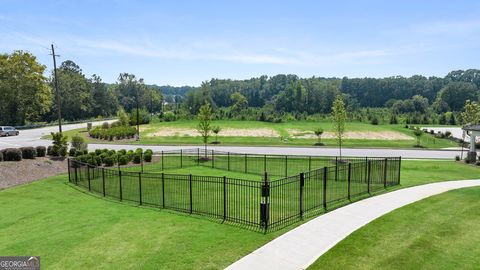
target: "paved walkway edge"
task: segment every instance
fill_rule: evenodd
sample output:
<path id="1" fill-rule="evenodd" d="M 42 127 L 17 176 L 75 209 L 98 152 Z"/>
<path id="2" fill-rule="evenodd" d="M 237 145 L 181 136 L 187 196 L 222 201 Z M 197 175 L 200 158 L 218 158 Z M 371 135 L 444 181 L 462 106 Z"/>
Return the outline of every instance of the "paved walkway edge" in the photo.
<path id="1" fill-rule="evenodd" d="M 247 270 L 275 269 L 280 270 L 305 269 L 336 244 L 353 232 L 377 218 L 396 209 L 419 200 L 451 190 L 468 187 L 480 186 L 480 180 L 460 180 L 456 181 L 448 181 L 428 184 L 402 189 L 365 199 L 334 210 L 309 221 L 269 242 L 226 268 L 231 270 L 236 269 Z"/>

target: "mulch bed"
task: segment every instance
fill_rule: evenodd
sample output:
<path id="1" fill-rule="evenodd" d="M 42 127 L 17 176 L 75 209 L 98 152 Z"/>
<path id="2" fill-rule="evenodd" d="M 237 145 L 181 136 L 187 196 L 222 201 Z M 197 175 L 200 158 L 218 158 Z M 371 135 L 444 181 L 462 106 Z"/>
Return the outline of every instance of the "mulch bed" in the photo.
<path id="1" fill-rule="evenodd" d="M 40 157 L 42 158 L 30 159 L 24 159 L 18 162 L 14 162 L 10 161 L 6 162 L 0 162 L 0 190 L 3 189 L 14 186 L 35 181 L 44 178 L 68 172 L 67 171 L 67 160 L 54 160 L 47 157 Z"/>

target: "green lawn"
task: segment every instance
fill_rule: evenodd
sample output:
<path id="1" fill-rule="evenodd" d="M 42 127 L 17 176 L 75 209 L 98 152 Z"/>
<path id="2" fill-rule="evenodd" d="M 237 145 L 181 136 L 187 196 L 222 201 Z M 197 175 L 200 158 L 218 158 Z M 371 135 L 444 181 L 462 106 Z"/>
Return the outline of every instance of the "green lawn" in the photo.
<path id="1" fill-rule="evenodd" d="M 377 219 L 356 231 L 319 258 L 309 269 L 449 269 L 478 269 L 480 262 L 480 246 L 478 242 L 480 238 L 480 187 L 475 187 L 450 191 L 403 207 Z"/>
<path id="2" fill-rule="evenodd" d="M 42 266 L 47 269 L 64 269 L 66 265 L 71 269 L 129 269 L 133 268 L 154 269 L 221 269 L 284 232 L 289 228 L 266 235 L 234 226 L 222 224 L 214 220 L 129 204 L 103 198 L 86 193 L 66 183 L 68 178 L 64 175 L 0 191 L 0 204 L 3 210 L 0 219 L 0 255 L 40 255 L 42 259 Z M 479 168 L 449 161 L 402 161 L 402 185 L 407 186 L 444 180 L 478 178 Z M 370 253 L 380 258 L 379 254 L 393 252 L 387 249 L 380 249 L 379 253 Z M 455 204 L 457 200 L 452 200 L 442 208 L 448 208 Z M 468 236 L 469 228 L 462 233 Z M 471 227 L 473 232 L 479 230 L 475 227 Z M 365 265 L 374 267 L 366 261 Z"/>
<path id="3" fill-rule="evenodd" d="M 280 137 L 222 137 L 221 131 L 219 134 L 219 140 L 222 145 L 260 145 L 283 146 L 312 146 L 316 143 L 316 139 L 295 138 L 289 134 L 288 129 L 294 129 L 302 132 L 311 131 L 321 126 L 327 132 L 333 132 L 333 123 L 326 120 L 320 122 L 298 121 L 279 123 L 272 123 L 256 121 L 242 121 L 220 120 L 213 121 L 212 125 L 218 125 L 224 129 L 229 128 L 239 128 L 244 129 L 267 128 L 277 131 Z M 183 136 L 157 137 L 146 136 L 150 133 L 167 128 L 182 128 L 195 129 L 197 122 L 196 120 L 183 120 L 172 122 L 162 122 L 154 121 L 147 125 L 142 125 L 141 138 L 139 142 L 134 141 L 114 142 L 89 138 L 86 128 L 64 132 L 69 137 L 78 133 L 87 138 L 87 141 L 93 143 L 123 143 L 136 144 L 191 145 L 198 145 L 202 144 L 202 139 L 198 136 Z M 395 131 L 412 137 L 412 140 L 390 140 L 368 139 L 351 139 L 345 140 L 343 145 L 346 147 L 377 147 L 400 148 L 412 148 L 416 142 L 412 131 L 403 127 L 405 125 L 372 125 L 367 123 L 355 122 L 348 122 L 346 125 L 346 131 L 356 131 L 360 132 L 373 131 Z M 454 147 L 459 145 L 449 140 L 435 138 L 429 134 L 424 134 L 421 138 L 421 143 L 424 147 L 433 149 L 437 148 Z M 322 139 L 322 142 L 328 147 L 336 147 L 337 143 L 335 139 Z M 214 140 L 213 135 L 210 141 Z"/>

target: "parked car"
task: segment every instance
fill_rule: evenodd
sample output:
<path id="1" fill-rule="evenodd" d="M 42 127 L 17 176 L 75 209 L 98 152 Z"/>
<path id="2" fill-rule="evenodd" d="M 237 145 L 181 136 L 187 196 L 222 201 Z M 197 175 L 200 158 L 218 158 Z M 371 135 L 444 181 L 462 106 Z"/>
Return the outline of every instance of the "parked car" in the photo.
<path id="1" fill-rule="evenodd" d="M 19 135 L 19 131 L 14 128 L 15 127 L 7 126 L 0 126 L 0 136 L 12 136 Z"/>

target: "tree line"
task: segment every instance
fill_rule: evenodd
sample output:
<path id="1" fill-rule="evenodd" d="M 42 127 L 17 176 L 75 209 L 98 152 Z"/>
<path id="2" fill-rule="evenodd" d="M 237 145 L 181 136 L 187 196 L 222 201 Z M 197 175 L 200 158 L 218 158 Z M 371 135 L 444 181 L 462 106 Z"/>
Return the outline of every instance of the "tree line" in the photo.
<path id="1" fill-rule="evenodd" d="M 130 73 L 121 73 L 114 84 L 104 83 L 99 75 L 86 76 L 78 65 L 72 61 L 66 60 L 58 68 L 57 73 L 62 111 L 62 117 L 66 120 L 77 120 L 98 117 L 112 116 L 121 108 L 128 112 L 136 108 L 137 98 L 140 107 L 152 114 L 157 114 L 163 119 L 194 118 L 205 103 L 209 103 L 216 118 L 276 121 L 299 119 L 307 119 L 313 115 L 330 115 L 335 98 L 341 94 L 350 118 L 358 120 L 376 122 L 387 121 L 391 123 L 407 122 L 414 123 L 452 123 L 452 117 L 462 117 L 459 113 L 467 100 L 478 101 L 480 90 L 480 70 L 473 69 L 452 71 L 443 77 L 426 77 L 418 75 L 407 77 L 398 76 L 383 78 L 327 78 L 321 77 L 301 78 L 295 75 L 262 76 L 245 80 L 213 79 L 203 82 L 200 87 L 185 86 L 181 87 L 148 85 L 143 80 Z M 12 54 L 0 54 L 0 90 L 2 97 L 0 104 L 0 125 L 22 125 L 32 122 L 47 122 L 56 120 L 56 106 L 52 75 L 44 77 L 45 66 L 38 63 L 34 55 L 23 51 L 16 51 Z"/>

